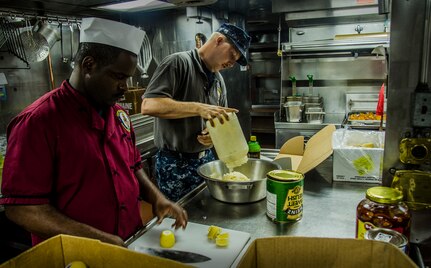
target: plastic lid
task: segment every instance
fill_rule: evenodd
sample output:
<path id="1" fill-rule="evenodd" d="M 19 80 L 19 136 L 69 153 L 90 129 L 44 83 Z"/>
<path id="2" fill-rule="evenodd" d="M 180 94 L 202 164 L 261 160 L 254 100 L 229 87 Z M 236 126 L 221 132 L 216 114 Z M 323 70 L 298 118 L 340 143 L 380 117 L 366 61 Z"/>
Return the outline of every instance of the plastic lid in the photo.
<path id="1" fill-rule="evenodd" d="M 256 139 L 257 141 L 256 136 L 251 136 L 250 139 L 250 141 L 256 141 Z"/>
<path id="2" fill-rule="evenodd" d="M 304 177 L 305 176 L 301 173 L 295 171 L 287 170 L 273 170 L 267 173 L 267 177 L 277 180 L 282 181 L 288 182 L 291 181 L 298 181 L 303 179 Z"/>
<path id="3" fill-rule="evenodd" d="M 364 238 L 367 240 L 374 240 L 388 242 L 397 246 L 401 248 L 406 247 L 408 243 L 408 239 L 402 234 L 396 231 L 391 229 L 381 228 L 374 228 L 369 230 L 364 234 Z"/>
<path id="4" fill-rule="evenodd" d="M 403 198 L 403 193 L 393 188 L 389 187 L 377 186 L 379 187 L 375 187 L 369 188 L 366 192 L 366 197 L 372 201 L 385 204 L 392 204 L 400 202 Z"/>

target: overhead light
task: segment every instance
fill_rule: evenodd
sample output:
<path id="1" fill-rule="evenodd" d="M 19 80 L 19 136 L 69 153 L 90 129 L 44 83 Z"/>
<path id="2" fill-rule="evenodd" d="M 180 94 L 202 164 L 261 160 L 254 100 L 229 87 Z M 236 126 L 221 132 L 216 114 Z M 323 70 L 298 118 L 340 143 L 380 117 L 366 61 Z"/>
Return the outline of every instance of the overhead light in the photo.
<path id="1" fill-rule="evenodd" d="M 165 1 L 149 0 L 136 0 L 134 1 L 130 1 L 122 3 L 106 5 L 102 6 L 96 7 L 93 9 L 97 9 L 113 11 L 128 12 L 147 11 L 154 10 L 167 9 L 176 7 L 176 5 Z"/>

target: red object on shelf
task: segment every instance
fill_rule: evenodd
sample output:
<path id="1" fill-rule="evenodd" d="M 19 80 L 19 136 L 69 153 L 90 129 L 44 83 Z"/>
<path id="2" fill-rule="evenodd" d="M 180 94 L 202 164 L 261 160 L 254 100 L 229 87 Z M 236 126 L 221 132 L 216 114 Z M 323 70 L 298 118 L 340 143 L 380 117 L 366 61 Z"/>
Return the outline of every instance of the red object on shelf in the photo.
<path id="1" fill-rule="evenodd" d="M 385 87 L 384 83 L 383 83 L 380 90 L 378 100 L 376 111 L 376 115 L 378 115 L 383 116 L 384 110 L 384 95 Z"/>

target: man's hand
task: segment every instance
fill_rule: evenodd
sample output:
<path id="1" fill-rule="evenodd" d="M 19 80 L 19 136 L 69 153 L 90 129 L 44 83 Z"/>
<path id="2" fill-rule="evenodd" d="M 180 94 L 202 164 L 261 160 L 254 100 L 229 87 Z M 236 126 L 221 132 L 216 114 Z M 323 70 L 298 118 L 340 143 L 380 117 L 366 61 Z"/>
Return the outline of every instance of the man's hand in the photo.
<path id="1" fill-rule="evenodd" d="M 165 217 L 170 216 L 176 219 L 175 223 L 171 226 L 176 228 L 177 229 L 181 227 L 184 229 L 186 228 L 188 220 L 188 216 L 186 211 L 182 207 L 177 204 L 170 201 L 164 197 L 159 197 L 158 199 L 153 206 L 153 214 L 157 216 L 158 220 L 157 219 L 157 224 L 161 223 Z"/>
<path id="2" fill-rule="evenodd" d="M 209 134 L 207 129 L 203 129 L 200 136 L 199 134 L 197 137 L 198 142 L 202 144 L 203 145 L 207 146 L 211 146 L 212 144 L 212 140 Z"/>
<path id="3" fill-rule="evenodd" d="M 214 126 L 214 124 L 213 119 L 218 118 L 220 122 L 220 123 L 224 124 L 224 120 L 229 120 L 228 115 L 228 113 L 232 112 L 237 113 L 238 111 L 237 109 L 233 108 L 224 107 L 206 104 L 200 104 L 200 111 L 199 113 L 201 117 L 207 120 L 209 120 L 211 125 Z"/>

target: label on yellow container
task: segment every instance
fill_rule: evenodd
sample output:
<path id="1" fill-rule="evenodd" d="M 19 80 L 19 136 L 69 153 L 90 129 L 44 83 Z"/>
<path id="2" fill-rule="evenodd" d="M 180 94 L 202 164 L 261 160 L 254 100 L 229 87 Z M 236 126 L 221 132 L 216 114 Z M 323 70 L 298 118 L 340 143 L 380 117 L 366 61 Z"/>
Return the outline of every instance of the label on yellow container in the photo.
<path id="1" fill-rule="evenodd" d="M 297 219 L 302 217 L 303 203 L 303 187 L 298 185 L 293 188 L 294 189 L 289 189 L 287 194 L 283 208 L 283 210 L 286 214 L 288 220 L 297 220 Z"/>
<path id="2" fill-rule="evenodd" d="M 267 216 L 275 222 L 286 222 L 297 221 L 302 218 L 303 210 L 303 188 L 304 178 L 303 174 L 297 172 L 284 170 L 275 170 L 268 173 L 267 186 Z"/>
<path id="3" fill-rule="evenodd" d="M 367 231 L 376 227 L 371 223 L 369 222 L 364 222 L 358 219 L 357 222 L 357 232 L 356 237 L 359 239 L 364 239 L 364 236 Z"/>

